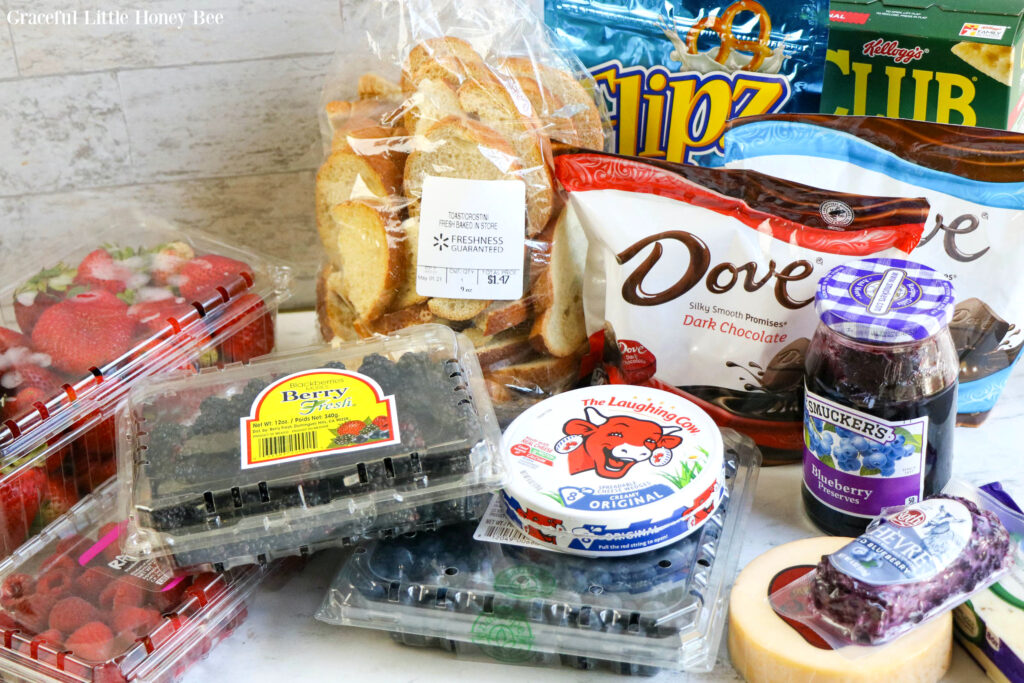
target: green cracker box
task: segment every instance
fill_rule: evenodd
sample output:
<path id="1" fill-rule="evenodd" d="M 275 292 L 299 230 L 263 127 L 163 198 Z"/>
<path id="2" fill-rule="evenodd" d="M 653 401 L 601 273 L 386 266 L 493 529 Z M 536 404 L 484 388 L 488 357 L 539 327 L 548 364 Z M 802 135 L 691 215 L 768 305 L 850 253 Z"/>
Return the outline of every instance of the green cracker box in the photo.
<path id="1" fill-rule="evenodd" d="M 874 115 L 1024 131 L 1024 0 L 832 0 L 830 7 L 830 32 L 822 97 L 822 114 Z"/>

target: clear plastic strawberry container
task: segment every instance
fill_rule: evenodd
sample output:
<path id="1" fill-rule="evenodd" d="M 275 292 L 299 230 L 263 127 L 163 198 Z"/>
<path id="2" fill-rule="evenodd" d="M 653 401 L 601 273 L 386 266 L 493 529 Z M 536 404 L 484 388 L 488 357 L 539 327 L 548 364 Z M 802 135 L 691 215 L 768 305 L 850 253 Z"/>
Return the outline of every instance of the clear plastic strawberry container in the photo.
<path id="1" fill-rule="evenodd" d="M 147 376 L 179 368 L 245 360 L 269 352 L 274 346 L 274 318 L 279 302 L 289 294 L 291 276 L 288 267 L 194 233 L 187 233 L 138 217 L 131 225 L 83 235 L 76 243 L 26 261 L 24 274 L 8 278 L 0 293 L 0 557 L 4 556 L 116 472 L 113 411 L 132 385 Z"/>
<path id="2" fill-rule="evenodd" d="M 173 555 L 178 566 L 223 568 L 311 552 L 321 547 L 349 544 L 363 537 L 396 535 L 478 518 L 501 481 L 500 434 L 471 342 L 444 326 L 425 325 L 400 331 L 393 336 L 313 348 L 184 378 L 152 380 L 132 391 L 119 417 L 119 475 L 123 515 L 130 523 L 124 551 L 139 558 Z"/>
<path id="3" fill-rule="evenodd" d="M 474 540 L 475 524 L 459 525 L 433 533 L 359 545 L 338 572 L 316 616 L 326 623 L 390 631 L 396 641 L 411 645 L 443 648 L 460 656 L 512 663 L 608 670 L 624 674 L 651 675 L 661 669 L 694 672 L 710 672 L 716 660 L 727 611 L 729 588 L 733 580 L 762 457 L 752 440 L 730 429 L 721 429 L 725 447 L 726 479 L 721 505 L 698 531 L 670 546 L 628 557 L 587 558 L 536 548 Z"/>
<path id="4" fill-rule="evenodd" d="M 246 616 L 248 601 L 267 572 L 255 566 L 223 574 L 175 575 L 166 562 L 130 560 L 117 551 L 126 527 L 116 514 L 116 483 L 111 480 L 0 563 L 0 675 L 1 680 L 85 682 L 170 681 L 179 679 L 188 665 L 205 655 L 213 645 L 229 635 Z"/>

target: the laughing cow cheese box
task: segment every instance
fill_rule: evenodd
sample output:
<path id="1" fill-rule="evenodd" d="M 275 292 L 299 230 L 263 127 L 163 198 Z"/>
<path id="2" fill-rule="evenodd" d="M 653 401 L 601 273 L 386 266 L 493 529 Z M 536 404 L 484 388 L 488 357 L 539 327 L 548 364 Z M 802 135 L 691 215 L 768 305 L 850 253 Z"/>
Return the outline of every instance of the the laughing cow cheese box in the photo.
<path id="1" fill-rule="evenodd" d="M 724 478 L 723 444 L 720 432 L 710 417 L 690 401 L 661 390 L 627 385 L 593 386 L 555 396 L 529 409 L 512 423 L 504 435 L 502 447 L 509 476 L 503 496 L 507 515 L 524 534 L 564 552 L 592 557 L 631 555 L 674 543 L 702 525 L 719 506 Z"/>

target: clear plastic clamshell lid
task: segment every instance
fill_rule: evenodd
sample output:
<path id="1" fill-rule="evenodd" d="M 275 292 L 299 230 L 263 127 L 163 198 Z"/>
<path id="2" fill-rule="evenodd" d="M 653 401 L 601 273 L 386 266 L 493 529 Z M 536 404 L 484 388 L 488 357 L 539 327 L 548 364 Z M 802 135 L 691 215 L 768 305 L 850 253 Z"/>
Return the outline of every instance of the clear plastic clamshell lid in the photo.
<path id="1" fill-rule="evenodd" d="M 445 326 L 429 325 L 407 329 L 391 337 L 310 349 L 185 378 L 154 380 L 131 394 L 122 414 L 119 472 L 123 481 L 124 514 L 129 521 L 128 551 L 141 556 L 174 555 L 177 565 L 225 567 L 303 553 L 328 545 L 345 545 L 360 537 L 431 528 L 479 516 L 501 478 L 498 454 L 499 433 L 471 343 Z"/>
<path id="2" fill-rule="evenodd" d="M 566 552 L 594 556 L 633 555 L 672 543 L 700 527 L 714 512 L 722 496 L 724 479 L 722 434 L 708 415 L 690 401 L 665 391 L 638 386 L 610 385 L 580 389 L 552 397 L 524 412 L 505 432 L 502 449 L 509 475 L 504 494 L 507 515 L 526 535 Z"/>

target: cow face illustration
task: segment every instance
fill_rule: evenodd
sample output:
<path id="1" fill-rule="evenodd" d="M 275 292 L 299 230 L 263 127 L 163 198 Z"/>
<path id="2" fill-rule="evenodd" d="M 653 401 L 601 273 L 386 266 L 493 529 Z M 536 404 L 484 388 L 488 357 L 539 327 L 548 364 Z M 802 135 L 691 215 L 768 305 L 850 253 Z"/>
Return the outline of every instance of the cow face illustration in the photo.
<path id="1" fill-rule="evenodd" d="M 588 407 L 584 409 L 585 419 L 571 419 L 562 427 L 567 439 L 562 440 L 572 447 L 568 459 L 569 469 L 571 476 L 591 469 L 600 477 L 611 479 L 621 479 L 635 464 L 649 460 L 654 466 L 663 466 L 671 460 L 671 451 L 682 443 L 681 437 L 674 435 L 680 427 L 664 427 L 655 422 L 626 416 L 606 417 L 593 407 Z"/>

